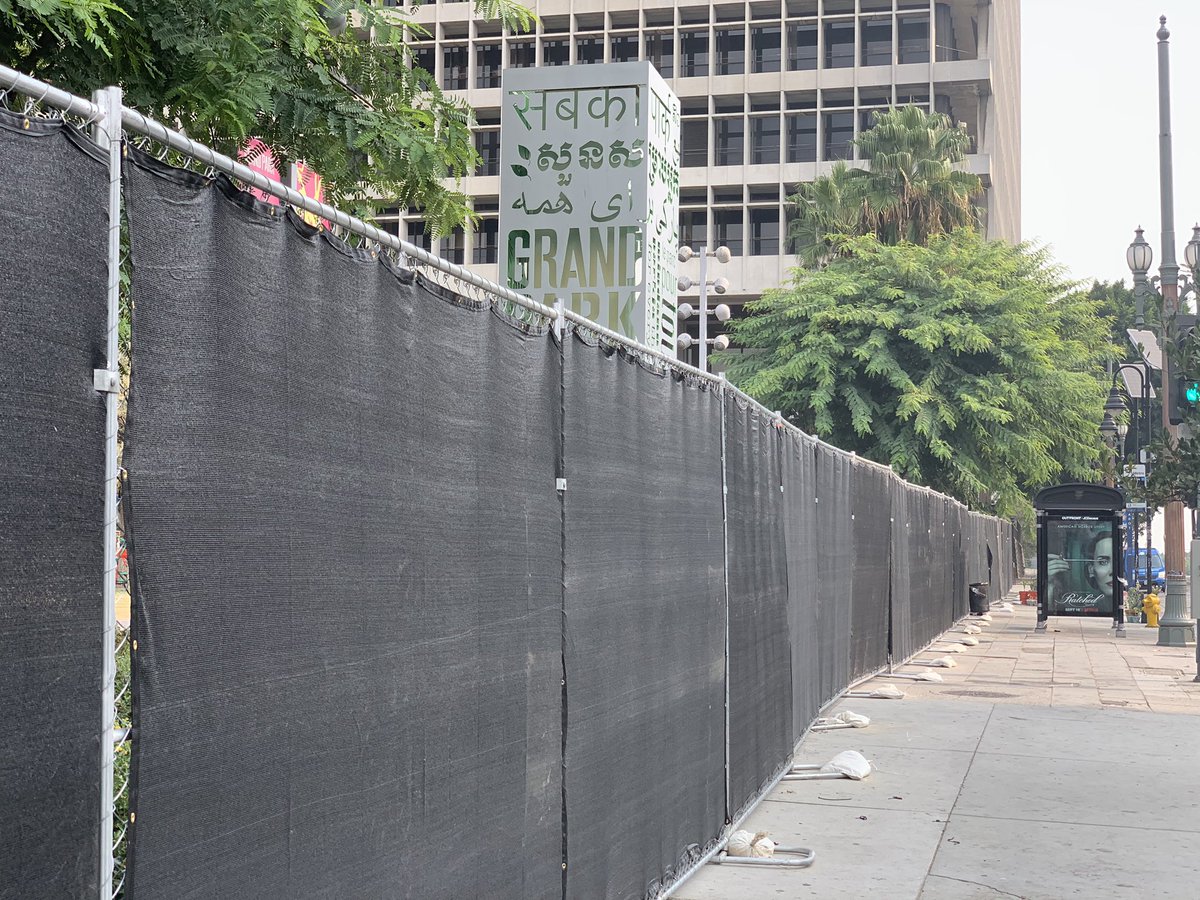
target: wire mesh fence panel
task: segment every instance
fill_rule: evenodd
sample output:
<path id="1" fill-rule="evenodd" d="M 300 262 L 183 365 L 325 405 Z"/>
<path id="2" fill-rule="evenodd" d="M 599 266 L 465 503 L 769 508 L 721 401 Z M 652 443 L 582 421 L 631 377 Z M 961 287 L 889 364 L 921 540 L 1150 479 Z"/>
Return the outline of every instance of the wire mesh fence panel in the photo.
<path id="1" fill-rule="evenodd" d="M 942 601 L 936 567 L 938 563 L 933 534 L 935 496 L 928 492 L 909 488 L 910 495 L 908 507 L 909 525 L 907 533 L 909 545 L 908 570 L 912 652 L 927 644 L 946 627 L 949 621 L 942 613 Z"/>
<path id="2" fill-rule="evenodd" d="M 646 368 L 638 358 L 579 333 L 567 336 L 564 346 L 564 492 L 566 731 L 565 758 L 566 896 L 572 898 L 636 898 L 657 893 L 693 863 L 716 839 L 724 820 L 725 587 L 719 396 L 707 385 Z"/>
<path id="3" fill-rule="evenodd" d="M 852 616 L 849 667 L 849 681 L 886 666 L 888 656 L 888 611 L 891 571 L 891 512 L 890 473 L 876 466 L 859 463 L 851 468 L 851 527 L 853 543 L 853 572 L 848 600 Z"/>
<path id="4" fill-rule="evenodd" d="M 820 694 L 822 703 L 831 699 L 850 681 L 851 599 L 853 587 L 854 553 L 851 501 L 851 461 L 847 455 L 823 445 L 817 451 L 817 489 L 818 575 L 822 600 L 818 607 L 818 621 L 820 660 Z"/>
<path id="5" fill-rule="evenodd" d="M 910 506 L 915 496 L 907 484 L 897 479 L 890 484 L 892 529 L 891 538 L 891 564 L 889 613 L 890 617 L 890 653 L 893 663 L 908 659 L 920 646 L 914 634 L 912 604 L 912 573 L 911 517 Z"/>
<path id="6" fill-rule="evenodd" d="M 232 897 L 555 897 L 561 888 L 561 519 L 555 487 L 559 361 L 547 334 L 503 321 L 486 307 L 415 283 L 376 258 L 250 200 L 221 177 L 212 183 L 135 154 L 127 174 L 135 306 L 127 468 L 135 598 L 135 772 L 128 891 L 131 897 L 227 896 Z"/>
<path id="7" fill-rule="evenodd" d="M 817 514 L 816 455 L 819 451 L 816 440 L 787 430 L 782 437 L 783 514 L 787 570 L 788 604 L 787 615 L 791 652 L 792 740 L 797 742 L 821 708 L 821 662 L 818 606 L 833 601 L 818 578 L 818 556 L 819 534 Z"/>
<path id="8" fill-rule="evenodd" d="M 107 164 L 88 138 L 66 123 L 0 109 L 0 180 L 5 185 L 0 224 L 6 259 L 0 269 L 0 329 L 7 372 L 0 382 L 0 455 L 7 463 L 0 498 L 0 715 L 0 794 L 5 812 L 0 822 L 0 898 L 94 897 L 100 875 L 102 686 L 104 545 L 102 540 L 104 471 L 105 405 L 93 382 L 93 369 L 105 365 Z"/>
<path id="9" fill-rule="evenodd" d="M 730 743 L 729 748 L 730 814 L 735 815 L 756 798 L 791 753 L 792 742 L 792 655 L 788 622 L 788 574 L 785 544 L 781 430 L 772 416 L 730 394 L 725 400 L 726 434 L 726 468 L 728 488 L 730 647 L 729 698 Z"/>

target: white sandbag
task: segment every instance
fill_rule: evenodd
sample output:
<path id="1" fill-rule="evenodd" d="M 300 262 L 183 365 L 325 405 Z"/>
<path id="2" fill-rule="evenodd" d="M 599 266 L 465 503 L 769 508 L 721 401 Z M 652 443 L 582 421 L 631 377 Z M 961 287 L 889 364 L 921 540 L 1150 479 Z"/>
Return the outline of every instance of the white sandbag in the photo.
<path id="1" fill-rule="evenodd" d="M 769 858 L 773 857 L 775 850 L 778 845 L 764 833 L 760 833 L 760 835 L 751 845 L 751 856 L 757 858 Z"/>
<path id="2" fill-rule="evenodd" d="M 1014 605 L 1010 602 L 1003 602 L 999 607 L 1001 611 L 1010 612 L 1014 612 Z"/>
<path id="3" fill-rule="evenodd" d="M 976 646 L 980 643 L 977 638 L 968 635 L 958 639 L 961 644 L 967 646 Z"/>
<path id="4" fill-rule="evenodd" d="M 960 653 L 965 652 L 966 648 L 961 644 L 956 643 L 935 649 L 935 652 L 944 653 Z"/>
<path id="5" fill-rule="evenodd" d="M 822 767 L 820 771 L 824 773 L 838 773 L 855 780 L 862 780 L 869 776 L 872 770 L 870 762 L 858 751 L 848 750 L 840 753 Z"/>
<path id="6" fill-rule="evenodd" d="M 969 635 L 977 635 L 982 633 L 982 628 L 976 625 L 966 624 L 964 628 L 965 633 Z"/>
<path id="7" fill-rule="evenodd" d="M 940 674 L 935 672 L 928 671 L 917 673 L 912 676 L 915 680 L 933 682 L 943 682 L 944 680 Z"/>
<path id="8" fill-rule="evenodd" d="M 950 668 L 957 667 L 957 661 L 951 657 L 943 656 L 932 660 L 922 661 L 922 664 L 935 667 L 939 667 Z"/>
<path id="9" fill-rule="evenodd" d="M 854 727 L 865 727 L 870 724 L 870 720 L 867 716 L 855 713 L 847 710 L 839 713 L 831 718 L 832 723 L 850 725 Z"/>
<path id="10" fill-rule="evenodd" d="M 893 685 L 881 685 L 871 690 L 869 694 L 869 698 L 884 699 L 902 699 L 906 696 L 904 691 Z"/>
<path id="11" fill-rule="evenodd" d="M 767 832 L 752 833 L 745 830 L 734 831 L 730 837 L 726 848 L 729 855 L 735 857 L 746 857 L 769 858 L 773 856 L 777 844 L 767 836 Z"/>

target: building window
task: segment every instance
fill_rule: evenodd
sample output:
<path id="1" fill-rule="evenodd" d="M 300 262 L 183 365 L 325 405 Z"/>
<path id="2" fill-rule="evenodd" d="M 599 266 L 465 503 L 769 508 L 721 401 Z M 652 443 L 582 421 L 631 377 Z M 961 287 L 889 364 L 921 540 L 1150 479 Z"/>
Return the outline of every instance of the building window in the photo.
<path id="1" fill-rule="evenodd" d="M 706 119 L 684 119 L 681 124 L 680 148 L 681 162 L 681 167 L 703 167 L 707 165 L 708 124 Z"/>
<path id="2" fill-rule="evenodd" d="M 495 129 L 475 131 L 475 148 L 481 159 L 475 174 L 489 176 L 499 175 L 500 156 L 500 131 Z"/>
<path id="3" fill-rule="evenodd" d="M 741 208 L 730 208 L 713 210 L 714 238 L 718 246 L 727 246 L 733 256 L 740 256 L 743 252 L 743 212 Z"/>
<path id="4" fill-rule="evenodd" d="M 743 165 L 744 160 L 744 121 L 742 117 L 716 119 L 714 132 L 715 166 Z"/>
<path id="5" fill-rule="evenodd" d="M 853 158 L 854 114 L 852 110 L 823 113 L 824 135 L 824 151 L 823 160 L 848 160 Z"/>
<path id="6" fill-rule="evenodd" d="M 781 31 L 778 25 L 758 26 L 751 29 L 752 59 L 752 71 L 756 73 L 767 72 L 779 72 L 781 67 Z"/>
<path id="7" fill-rule="evenodd" d="M 436 63 L 436 48 L 432 45 L 416 45 L 412 51 L 412 59 L 413 67 L 421 69 L 427 72 L 431 75 L 435 75 Z"/>
<path id="8" fill-rule="evenodd" d="M 681 77 L 707 76 L 709 72 L 708 56 L 709 52 L 709 35 L 707 30 L 690 32 L 682 32 L 680 36 L 681 46 Z"/>
<path id="9" fill-rule="evenodd" d="M 730 75 L 745 74 L 745 30 L 741 28 L 721 28 L 716 30 L 716 75 Z"/>
<path id="10" fill-rule="evenodd" d="M 611 58 L 613 62 L 637 61 L 638 57 L 638 36 L 634 34 L 615 35 L 611 39 Z"/>
<path id="11" fill-rule="evenodd" d="M 671 79 L 674 75 L 674 45 L 672 33 L 652 33 L 645 36 L 645 58 L 652 63 L 662 77 Z"/>
<path id="12" fill-rule="evenodd" d="M 557 66 L 568 65 L 570 51 L 568 39 L 544 39 L 542 44 L 543 60 L 543 66 Z"/>
<path id="13" fill-rule="evenodd" d="M 707 211 L 703 209 L 683 209 L 680 214 L 680 245 L 695 248 L 707 246 Z"/>
<path id="14" fill-rule="evenodd" d="M 757 165 L 766 164 L 777 164 L 780 160 L 780 126 L 778 114 L 767 117 L 755 117 L 751 119 L 751 131 L 752 163 Z"/>
<path id="15" fill-rule="evenodd" d="M 501 83 L 502 57 L 500 44 L 477 44 L 475 48 L 476 66 L 476 88 L 492 88 L 499 87 Z"/>
<path id="16" fill-rule="evenodd" d="M 788 70 L 812 70 L 817 68 L 818 52 L 818 32 L 816 24 L 788 25 Z"/>
<path id="17" fill-rule="evenodd" d="M 761 256 L 769 256 L 778 255 L 780 243 L 779 208 L 774 206 L 767 208 L 751 208 L 750 213 L 750 255 Z"/>
<path id="18" fill-rule="evenodd" d="M 600 36 L 577 37 L 576 46 L 577 63 L 583 64 L 602 63 L 604 59 L 604 38 Z"/>
<path id="19" fill-rule="evenodd" d="M 898 59 L 900 64 L 917 63 L 928 63 L 930 58 L 929 41 L 929 18 L 927 14 L 922 16 L 907 16 L 898 18 Z"/>
<path id="20" fill-rule="evenodd" d="M 410 220 L 407 224 L 407 241 L 412 244 L 428 252 L 431 252 L 432 243 L 431 238 L 426 229 L 424 221 L 420 220 Z"/>
<path id="21" fill-rule="evenodd" d="M 450 45 L 443 47 L 443 73 L 442 80 L 443 88 L 447 90 L 465 90 L 468 86 L 468 49 L 466 45 Z"/>
<path id="22" fill-rule="evenodd" d="M 815 162 L 817 158 L 817 119 L 814 113 L 788 113 L 786 118 L 787 128 L 787 159 L 788 163 L 803 162 Z"/>
<path id="23" fill-rule="evenodd" d="M 861 109 L 859 112 L 859 130 L 860 134 L 873 128 L 876 123 L 876 116 L 886 110 L 880 109 Z"/>
<path id="24" fill-rule="evenodd" d="M 535 49 L 533 41 L 515 41 L 509 43 L 509 66 L 515 68 L 533 67 L 535 63 Z"/>
<path id="25" fill-rule="evenodd" d="M 836 21 L 826 23 L 825 28 L 825 68 L 853 67 L 854 61 L 855 27 L 853 21 Z"/>
<path id="26" fill-rule="evenodd" d="M 448 235 L 444 236 L 441 240 L 441 256 L 449 262 L 459 265 L 464 264 L 465 252 L 465 234 L 461 227 L 455 229 Z"/>
<path id="27" fill-rule="evenodd" d="M 474 236 L 472 255 L 472 263 L 477 264 L 495 264 L 498 260 L 498 219 L 494 217 L 481 218 L 477 231 Z"/>
<path id="28" fill-rule="evenodd" d="M 861 37 L 861 54 L 862 64 L 866 66 L 890 65 L 892 61 L 892 44 L 891 19 L 863 19 Z"/>

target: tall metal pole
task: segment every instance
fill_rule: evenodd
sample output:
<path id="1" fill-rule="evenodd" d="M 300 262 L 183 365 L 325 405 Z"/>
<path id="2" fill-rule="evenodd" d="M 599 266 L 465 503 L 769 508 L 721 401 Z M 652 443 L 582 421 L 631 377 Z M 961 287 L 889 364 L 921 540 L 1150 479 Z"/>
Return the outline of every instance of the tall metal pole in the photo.
<path id="1" fill-rule="evenodd" d="M 708 288 L 707 269 L 708 251 L 706 247 L 701 247 L 699 254 L 700 258 L 699 293 L 700 312 L 699 321 L 699 351 L 698 368 L 705 372 L 708 372 L 707 363 L 708 348 L 707 333 L 708 316 L 707 293 Z"/>
<path id="2" fill-rule="evenodd" d="M 1162 261 L 1159 269 L 1164 307 L 1163 312 L 1164 349 L 1173 348 L 1176 335 L 1175 317 L 1179 310 L 1178 278 L 1179 268 L 1176 261 L 1175 248 L 1173 194 L 1173 172 L 1170 105 L 1169 31 L 1166 26 L 1166 16 L 1161 16 L 1158 33 L 1160 192 Z M 1165 534 L 1166 601 L 1157 644 L 1165 646 L 1185 646 L 1195 641 L 1193 622 L 1188 618 L 1187 577 L 1184 570 L 1185 554 L 1183 531 L 1184 513 L 1181 501 L 1172 501 L 1165 504 Z M 1174 366 L 1169 352 L 1164 354 L 1162 398 L 1164 427 L 1173 440 L 1179 440 L 1179 428 L 1170 423 L 1169 408 Z"/>

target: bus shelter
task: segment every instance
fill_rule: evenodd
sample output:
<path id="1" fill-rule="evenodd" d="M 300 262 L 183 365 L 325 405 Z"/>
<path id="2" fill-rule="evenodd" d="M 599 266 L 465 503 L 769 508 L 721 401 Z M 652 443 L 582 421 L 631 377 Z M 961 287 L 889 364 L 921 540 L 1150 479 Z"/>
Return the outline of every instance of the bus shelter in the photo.
<path id="1" fill-rule="evenodd" d="M 1122 524 L 1125 499 L 1118 490 L 1100 485 L 1079 483 L 1059 485 L 1043 489 L 1034 498 L 1037 521 L 1037 562 L 1038 630 L 1044 630 L 1050 616 L 1111 618 L 1120 635 L 1124 635 L 1124 570 Z"/>

